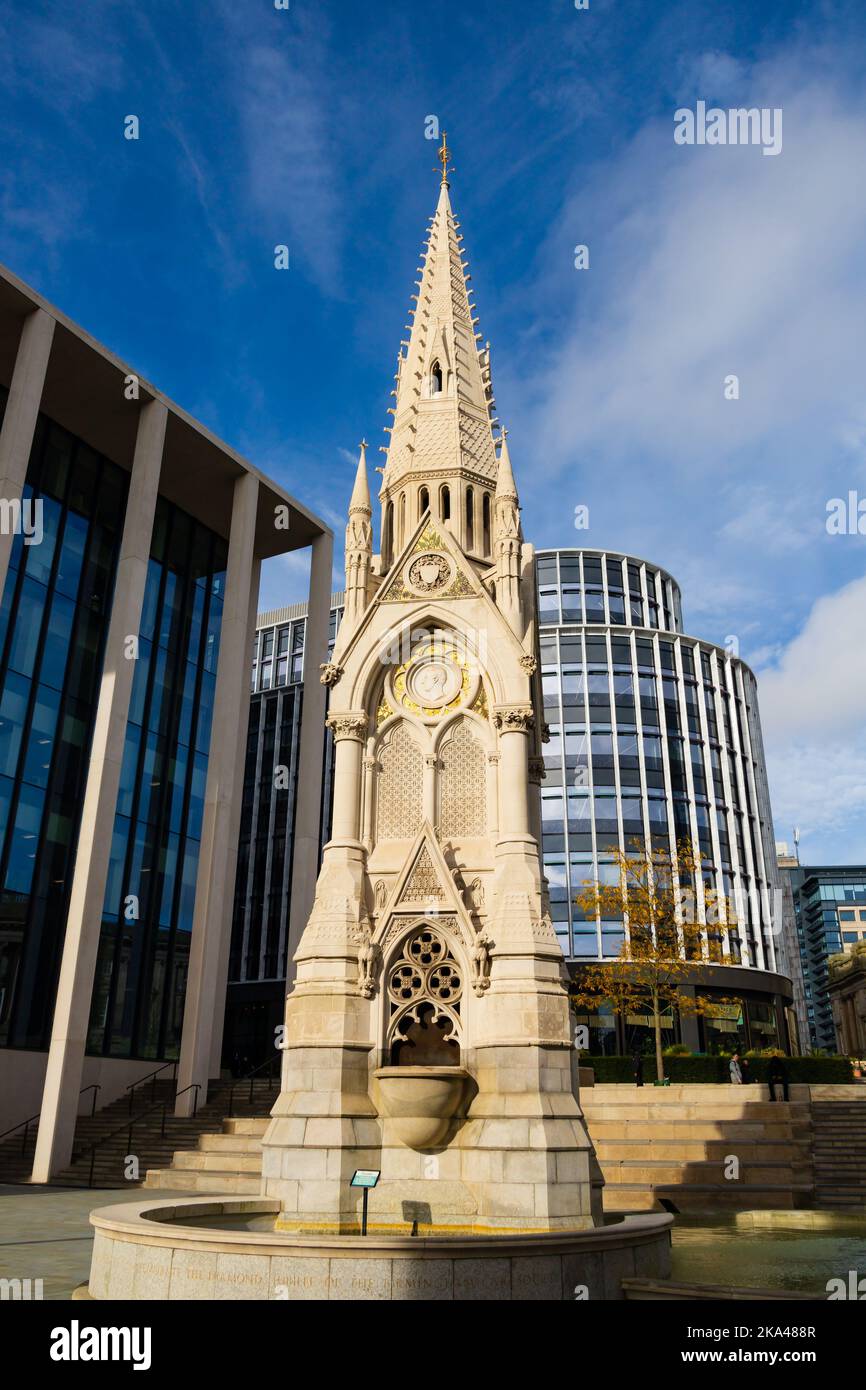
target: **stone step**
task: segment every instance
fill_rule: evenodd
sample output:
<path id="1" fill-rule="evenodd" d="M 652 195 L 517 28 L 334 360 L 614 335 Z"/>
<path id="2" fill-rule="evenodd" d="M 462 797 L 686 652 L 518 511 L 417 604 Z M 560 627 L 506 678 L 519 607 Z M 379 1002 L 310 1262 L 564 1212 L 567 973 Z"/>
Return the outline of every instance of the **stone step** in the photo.
<path id="1" fill-rule="evenodd" d="M 250 1153 L 238 1151 L 226 1154 L 195 1150 L 175 1152 L 171 1166 L 174 1171 L 194 1170 L 241 1174 L 252 1173 L 261 1174 L 262 1160 L 260 1153 Z"/>
<path id="2" fill-rule="evenodd" d="M 600 1161 L 615 1160 L 631 1160 L 638 1156 L 660 1161 L 671 1160 L 683 1163 L 695 1161 L 722 1161 L 733 1151 L 741 1161 L 769 1160 L 784 1161 L 804 1161 L 807 1155 L 805 1149 L 786 1140 L 756 1140 L 738 1141 L 734 1147 L 728 1139 L 666 1141 L 618 1139 L 596 1139 L 596 1152 Z"/>
<path id="3" fill-rule="evenodd" d="M 668 1123 L 689 1120 L 716 1122 L 765 1122 L 780 1123 L 797 1121 L 806 1124 L 809 1120 L 808 1107 L 756 1102 L 749 1104 L 720 1104 L 710 1107 L 691 1103 L 671 1104 L 653 1101 L 641 1105 L 610 1102 L 601 1104 L 584 1102 L 582 1107 L 587 1120 L 641 1121 L 645 1123 Z"/>
<path id="4" fill-rule="evenodd" d="M 770 1183 L 776 1187 L 790 1186 L 798 1181 L 799 1174 L 805 1166 L 790 1162 L 761 1162 L 741 1163 L 737 1180 L 725 1180 L 724 1163 L 719 1162 L 695 1161 L 682 1165 L 676 1163 L 647 1160 L 620 1160 L 612 1162 L 599 1159 L 605 1181 L 656 1185 L 689 1186 L 717 1183 L 727 1188 L 735 1181 L 739 1185 L 762 1185 Z"/>
<path id="5" fill-rule="evenodd" d="M 710 1141 L 714 1140 L 745 1141 L 808 1139 L 808 1135 L 794 1133 L 789 1125 L 766 1122 L 740 1122 L 718 1123 L 710 1121 L 679 1121 L 674 1123 L 599 1119 L 585 1117 L 593 1142 L 608 1138 L 623 1138 L 636 1141 Z"/>
<path id="6" fill-rule="evenodd" d="M 722 1210 L 782 1209 L 791 1210 L 810 1201 L 812 1190 L 809 1185 L 801 1185 L 780 1187 L 764 1184 L 729 1183 L 723 1187 L 712 1184 L 696 1185 L 688 1187 L 660 1185 L 652 1188 L 642 1184 L 622 1184 L 608 1184 L 604 1189 L 603 1204 L 606 1213 L 619 1213 L 660 1209 L 660 1197 L 669 1200 L 682 1212 L 712 1212 Z"/>
<path id="7" fill-rule="evenodd" d="M 234 1117 L 223 1120 L 223 1132 L 229 1134 L 242 1134 L 262 1136 L 270 1123 L 269 1118 L 240 1118 Z"/>
<path id="8" fill-rule="evenodd" d="M 241 1175 L 236 1173 L 226 1173 L 186 1170 L 181 1173 L 173 1169 L 148 1170 L 143 1185 L 145 1189 L 163 1189 L 224 1194 L 247 1194 L 258 1195 L 260 1191 L 260 1178 L 256 1176 Z"/>
<path id="9" fill-rule="evenodd" d="M 240 1133 L 219 1133 L 202 1135 L 198 1142 L 199 1149 L 205 1151 L 215 1151 L 227 1153 L 262 1153 L 261 1136 L 252 1134 Z"/>

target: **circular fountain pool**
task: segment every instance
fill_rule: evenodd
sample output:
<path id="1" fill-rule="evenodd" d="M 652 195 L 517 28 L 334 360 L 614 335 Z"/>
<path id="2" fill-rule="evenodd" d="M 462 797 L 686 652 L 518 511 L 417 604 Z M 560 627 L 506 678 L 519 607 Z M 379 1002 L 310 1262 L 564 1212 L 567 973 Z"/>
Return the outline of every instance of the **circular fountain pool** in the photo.
<path id="1" fill-rule="evenodd" d="M 101 1208 L 90 1214 L 95 1236 L 88 1294 L 96 1300 L 278 1299 L 293 1300 L 607 1300 L 623 1298 L 621 1281 L 631 1277 L 667 1278 L 670 1269 L 670 1215 L 637 1215 L 598 1228 L 551 1232 L 486 1234 L 443 1233 L 429 1236 L 372 1233 L 367 1236 L 276 1231 L 279 1202 L 261 1198 L 192 1198 L 171 1202 L 149 1200 Z"/>

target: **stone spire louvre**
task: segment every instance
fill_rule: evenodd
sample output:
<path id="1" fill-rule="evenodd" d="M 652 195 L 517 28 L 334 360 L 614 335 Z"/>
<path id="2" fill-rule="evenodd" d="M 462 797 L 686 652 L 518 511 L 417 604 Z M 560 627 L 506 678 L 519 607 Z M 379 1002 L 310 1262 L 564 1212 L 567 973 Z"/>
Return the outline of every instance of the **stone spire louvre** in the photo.
<path id="1" fill-rule="evenodd" d="M 452 211 L 445 164 L 438 202 L 424 250 L 412 317 L 410 336 L 398 358 L 393 420 L 380 497 L 385 501 L 398 493 L 404 481 L 448 480 L 494 484 L 498 468 L 493 437 L 493 405 L 488 346 L 479 348 L 475 307 L 470 298 L 467 269 L 461 248 L 462 237 Z"/>

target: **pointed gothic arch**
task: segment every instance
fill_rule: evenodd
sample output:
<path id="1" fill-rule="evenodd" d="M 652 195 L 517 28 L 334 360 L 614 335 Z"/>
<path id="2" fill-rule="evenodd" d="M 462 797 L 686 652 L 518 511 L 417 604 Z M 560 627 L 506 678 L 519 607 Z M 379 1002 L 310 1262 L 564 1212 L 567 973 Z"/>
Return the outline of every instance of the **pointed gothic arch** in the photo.
<path id="1" fill-rule="evenodd" d="M 484 722 L 468 713 L 459 713 L 447 724 L 437 743 L 437 786 L 436 790 L 437 824 L 444 839 L 483 837 L 488 832 L 489 818 L 487 775 L 487 738 Z"/>
<path id="2" fill-rule="evenodd" d="M 418 831 L 423 820 L 424 752 L 417 730 L 413 729 L 408 719 L 399 717 L 390 722 L 377 743 L 375 762 L 376 779 L 375 796 L 375 841 L 412 838 Z"/>
<path id="3" fill-rule="evenodd" d="M 470 973 L 457 943 L 435 920 L 419 919 L 412 923 L 396 942 L 385 964 L 384 976 L 386 1003 L 384 1054 L 392 1065 L 460 1065 L 463 1031 L 463 1010 Z"/>

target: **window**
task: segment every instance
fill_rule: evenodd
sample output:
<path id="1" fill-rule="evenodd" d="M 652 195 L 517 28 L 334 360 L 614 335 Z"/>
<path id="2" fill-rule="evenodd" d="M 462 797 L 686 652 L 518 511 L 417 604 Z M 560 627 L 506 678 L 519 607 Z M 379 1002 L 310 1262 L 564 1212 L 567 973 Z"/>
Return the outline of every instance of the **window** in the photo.
<path id="1" fill-rule="evenodd" d="M 392 558 L 394 515 L 394 509 L 393 502 L 389 501 L 386 506 L 385 517 L 383 528 L 383 541 L 382 545 L 384 562 L 386 566 L 390 566 Z"/>
<path id="2" fill-rule="evenodd" d="M 491 551 L 490 512 L 490 494 L 485 492 L 483 496 L 482 509 L 483 543 L 483 553 L 488 556 Z"/>
<path id="3" fill-rule="evenodd" d="M 441 368 L 439 362 L 435 361 L 431 367 L 430 376 L 430 396 L 441 394 L 443 389 L 443 380 Z"/>
<path id="4" fill-rule="evenodd" d="M 466 521 L 466 533 L 467 549 L 471 550 L 474 549 L 474 495 L 472 487 L 467 487 L 465 499 Z"/>
<path id="5" fill-rule="evenodd" d="M 443 485 L 440 490 L 440 509 L 442 521 L 450 520 L 450 490 L 447 485 Z"/>
<path id="6" fill-rule="evenodd" d="M 419 519 L 429 508 L 429 493 L 427 487 L 421 487 L 419 494 Z"/>

